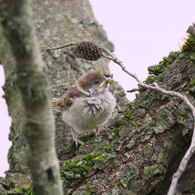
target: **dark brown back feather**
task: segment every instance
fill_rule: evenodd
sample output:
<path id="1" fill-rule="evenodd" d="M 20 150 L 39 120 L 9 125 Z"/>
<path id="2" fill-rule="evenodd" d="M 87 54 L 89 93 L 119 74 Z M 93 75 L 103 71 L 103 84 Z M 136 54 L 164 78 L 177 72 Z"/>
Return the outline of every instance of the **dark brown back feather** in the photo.
<path id="1" fill-rule="evenodd" d="M 74 99 L 76 98 L 83 97 L 87 97 L 87 95 L 78 90 L 77 85 L 75 84 L 71 86 L 70 86 L 68 90 L 59 101 L 57 101 L 56 105 L 61 108 L 64 109 L 65 109 L 72 105 Z M 86 74 L 79 78 L 78 83 L 78 84 L 83 90 L 87 92 L 87 91 L 91 86 L 92 85 L 94 80 L 97 79 L 101 82 L 102 82 L 107 78 L 99 71 L 90 71 L 86 73 Z"/>
<path id="2" fill-rule="evenodd" d="M 73 101 L 73 99 L 80 97 L 87 97 L 87 95 L 81 92 L 77 89 L 77 85 L 75 84 L 71 86 L 70 85 L 69 89 L 57 103 L 57 106 L 64 109 L 65 108 L 67 108 L 72 105 Z"/>

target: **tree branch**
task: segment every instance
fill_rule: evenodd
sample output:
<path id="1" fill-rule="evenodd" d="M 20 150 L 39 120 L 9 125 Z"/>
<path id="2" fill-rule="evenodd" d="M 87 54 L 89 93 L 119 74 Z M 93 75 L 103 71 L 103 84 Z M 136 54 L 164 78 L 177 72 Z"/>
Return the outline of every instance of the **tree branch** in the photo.
<path id="1" fill-rule="evenodd" d="M 97 46 L 102 52 L 100 56 L 100 57 L 104 57 L 110 60 L 111 60 L 120 66 L 124 72 L 135 79 L 138 83 L 138 85 L 144 88 L 154 90 L 168 95 L 177 97 L 186 103 L 187 106 L 191 109 L 194 120 L 194 127 L 193 134 L 190 147 L 189 148 L 181 161 L 179 168 L 173 176 L 171 185 L 169 190 L 168 195 L 174 195 L 176 191 L 176 187 L 179 179 L 183 173 L 191 157 L 195 150 L 195 108 L 186 96 L 174 91 L 168 91 L 158 86 L 157 83 L 152 84 L 154 85 L 149 85 L 141 82 L 137 76 L 128 71 L 121 61 L 113 54 L 112 54 L 107 50 L 105 48 L 101 48 L 98 46 L 92 43 L 91 43 L 89 48 L 88 46 L 87 51 L 91 51 L 88 53 L 93 53 L 98 52 Z M 75 47 L 76 43 L 71 44 L 73 43 L 62 46 L 48 49 L 49 50 L 53 49 L 57 49 L 74 45 Z M 191 32 L 193 30 L 194 33 L 194 25 L 192 28 L 192 26 L 187 30 Z M 140 89 L 134 89 L 129 91 L 128 92 L 140 91 L 138 90 Z M 87 59 L 87 55 L 83 56 L 84 59 Z M 86 50 L 86 48 L 82 47 L 84 48 L 81 49 Z"/>
<path id="2" fill-rule="evenodd" d="M 68 44 L 55 47 L 52 48 L 48 48 L 47 51 L 52 50 L 60 49 L 71 46 L 75 46 L 77 44 L 73 42 L 69 44 Z"/>
<path id="3" fill-rule="evenodd" d="M 187 33 L 190 33 L 194 38 L 195 36 L 195 23 L 192 24 L 194 25 L 190 25 L 187 31 Z"/>
<path id="4" fill-rule="evenodd" d="M 143 83 L 139 80 L 137 76 L 131 73 L 124 67 L 123 63 L 116 58 L 116 56 L 106 51 L 106 52 L 109 56 L 109 59 L 116 63 L 117 64 L 122 68 L 122 70 L 135 79 L 138 83 L 138 85 L 143 87 L 149 89 L 153 90 L 158 91 L 165 94 L 177 97 L 186 103 L 186 104 L 190 109 L 192 113 L 194 121 L 194 125 L 193 134 L 190 147 L 188 149 L 186 153 L 182 159 L 180 164 L 176 172 L 173 176 L 172 180 L 168 193 L 168 195 L 174 195 L 176 192 L 176 187 L 179 179 L 185 170 L 188 163 L 192 155 L 195 151 L 195 108 L 186 96 L 174 91 L 168 91 L 158 86 L 157 83 L 154 83 L 154 86 L 148 85 Z M 103 56 L 106 57 L 108 56 Z"/>
<path id="5" fill-rule="evenodd" d="M 27 161 L 29 167 L 32 174 L 33 183 L 35 194 L 47 195 L 51 195 L 55 194 L 62 195 L 63 193 L 61 181 L 60 182 L 59 166 L 55 150 L 55 131 L 53 115 L 51 108 L 49 86 L 48 78 L 46 72 L 46 67 L 41 57 L 33 25 L 32 14 L 30 7 L 30 0 L 20 0 L 16 1 L 8 0 L 2 0 L 0 3 L 0 14 L 4 33 L 11 46 L 12 51 L 16 61 L 17 80 L 16 81 L 18 87 L 22 95 L 22 98 L 25 111 L 24 126 L 24 134 L 26 138 L 28 146 Z"/>

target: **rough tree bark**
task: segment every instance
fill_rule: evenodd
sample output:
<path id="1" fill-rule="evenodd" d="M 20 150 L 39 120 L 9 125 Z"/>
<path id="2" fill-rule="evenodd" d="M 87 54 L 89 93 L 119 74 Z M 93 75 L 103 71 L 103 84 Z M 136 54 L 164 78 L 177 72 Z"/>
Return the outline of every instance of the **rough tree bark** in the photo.
<path id="1" fill-rule="evenodd" d="M 62 185 L 59 172 L 59 165 L 55 149 L 55 130 L 54 121 L 51 108 L 49 84 L 46 66 L 43 61 L 39 50 L 32 18 L 32 12 L 30 8 L 30 1 L 24 0 L 18 1 L 1 1 L 1 19 L 5 36 L 10 44 L 12 53 L 16 61 L 16 84 L 20 91 L 24 110 L 23 127 L 23 133 L 26 139 L 28 148 L 26 155 L 27 163 L 31 172 L 35 194 L 51 195 L 55 194 L 63 195 Z"/>
<path id="2" fill-rule="evenodd" d="M 51 46 L 63 44 L 66 42 L 83 40 L 83 39 L 92 41 L 94 40 L 99 44 L 113 51 L 113 44 L 107 40 L 106 35 L 101 26 L 97 22 L 93 15 L 89 1 L 55 1 L 49 2 L 36 0 L 32 5 L 34 12 L 34 20 L 38 38 L 45 63 L 46 62 L 50 78 L 50 82 L 52 86 L 52 96 L 61 97 L 68 87 L 72 84 L 83 74 L 89 70 L 95 69 L 103 72 L 109 75 L 108 60 L 103 59 L 96 62 L 91 62 L 89 63 L 82 60 L 75 60 L 70 51 L 59 51 L 51 55 L 47 53 L 46 49 Z M 21 186 L 28 185 L 31 180 L 29 176 L 30 175 L 28 167 L 26 165 L 26 157 L 25 153 L 26 147 L 26 142 L 22 132 L 24 114 L 24 110 L 22 102 L 22 98 L 19 92 L 16 82 L 16 70 L 15 66 L 16 62 L 11 53 L 10 47 L 3 35 L 1 25 L 0 28 L 0 63 L 3 64 L 6 78 L 6 82 L 4 86 L 5 98 L 8 105 L 9 113 L 12 118 L 12 124 L 9 138 L 12 142 L 12 145 L 9 151 L 8 158 L 10 167 L 5 177 L 10 180 L 7 183 L 13 187 L 13 181 L 18 181 L 17 185 Z M 64 124 L 59 120 L 60 125 L 57 123 L 56 130 L 56 148 L 59 156 L 69 147 L 68 143 L 71 137 Z M 116 83 L 113 88 L 116 92 L 118 100 L 122 99 L 126 101 L 124 97 L 124 92 Z M 11 191 L 11 188 L 5 186 L 3 181 L 5 188 L 2 193 L 6 193 L 7 190 Z"/>
<path id="3" fill-rule="evenodd" d="M 189 110 L 184 103 L 175 98 L 170 98 L 169 96 L 149 90 L 141 90 L 136 99 L 132 104 L 125 104 L 124 93 L 116 83 L 112 89 L 118 101 L 118 106 L 113 116 L 114 120 L 110 121 L 108 127 L 98 138 L 92 134 L 81 137 L 85 145 L 76 149 L 71 137 L 68 127 L 61 121 L 60 112 L 55 111 L 54 114 L 56 118 L 56 148 L 61 167 L 61 174 L 64 185 L 65 194 L 83 195 L 86 194 L 135 194 L 139 195 L 148 194 L 166 194 L 170 179 L 177 167 L 181 158 L 189 145 L 192 127 L 192 118 Z M 52 97 L 61 97 L 69 85 L 74 83 L 78 77 L 87 71 L 93 69 L 97 69 L 109 75 L 107 60 L 103 58 L 94 62 L 90 62 L 80 59 L 76 59 L 68 49 L 54 51 L 50 53 L 45 52 L 47 48 L 61 45 L 72 42 L 77 42 L 85 40 L 94 42 L 112 51 L 113 47 L 111 43 L 107 40 L 105 33 L 98 24 L 93 15 L 88 0 L 44 1 L 36 0 L 33 4 L 37 34 L 41 47 L 41 51 L 48 68 L 49 73 L 52 86 Z M 13 119 L 10 137 L 13 143 L 9 153 L 10 169 L 5 176 L 22 188 L 25 188 L 17 181 L 22 179 L 25 184 L 28 182 L 28 168 L 26 167 L 24 151 L 25 147 L 25 142 L 23 137 L 20 132 L 22 124 L 20 121 L 23 114 L 23 109 L 20 103 L 21 99 L 13 80 L 16 71 L 13 68 L 14 60 L 10 57 L 8 43 L 0 36 L 2 50 L 0 52 L 1 62 L 4 66 L 7 80 L 4 88 L 6 93 L 6 100 L 9 106 L 9 112 Z M 186 42 L 181 52 L 171 52 L 169 56 L 164 58 L 158 65 L 149 68 L 150 75 L 145 82 L 149 83 L 156 82 L 165 89 L 178 91 L 184 94 L 194 103 L 195 91 L 194 79 L 195 77 L 195 63 L 194 59 L 195 47 L 195 38 L 190 37 Z M 191 194 L 194 190 L 195 176 L 194 155 L 184 175 L 181 179 L 177 190 L 182 194 Z M 12 184 L 4 180 L 1 182 L 2 188 L 5 192 L 13 188 Z"/>

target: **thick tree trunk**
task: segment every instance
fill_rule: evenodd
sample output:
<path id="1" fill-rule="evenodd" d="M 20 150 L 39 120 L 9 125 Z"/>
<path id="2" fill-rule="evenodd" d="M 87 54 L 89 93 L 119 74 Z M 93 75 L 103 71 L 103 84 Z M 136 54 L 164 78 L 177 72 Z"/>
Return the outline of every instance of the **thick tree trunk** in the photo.
<path id="1" fill-rule="evenodd" d="M 53 111 L 56 118 L 56 148 L 61 167 L 61 174 L 64 185 L 65 194 L 125 194 L 166 194 L 167 188 L 170 182 L 171 177 L 178 165 L 181 158 L 189 145 L 192 127 L 192 116 L 185 104 L 177 99 L 149 90 L 142 90 L 137 96 L 136 100 L 131 104 L 125 105 L 125 99 L 123 90 L 115 83 L 112 89 L 118 101 L 118 106 L 113 116 L 114 120 L 111 120 L 107 128 L 97 137 L 92 134 L 80 137 L 85 142 L 84 146 L 76 148 L 71 138 L 69 128 L 61 121 L 61 112 Z M 112 51 L 113 46 L 107 39 L 105 33 L 94 18 L 91 8 L 87 0 L 45 1 L 38 0 L 32 5 L 35 11 L 34 17 L 37 33 L 44 59 L 48 67 L 52 89 L 52 96 L 57 98 L 61 97 L 68 87 L 76 81 L 80 75 L 92 69 L 99 70 L 109 75 L 109 72 L 106 59 L 102 58 L 96 62 L 91 62 L 76 58 L 72 54 L 70 49 L 57 50 L 47 53 L 46 48 L 85 40 L 93 42 Z M 184 46 L 181 52 L 173 52 L 161 62 L 158 66 L 150 67 L 151 76 L 145 81 L 151 83 L 155 81 L 164 88 L 178 91 L 189 97 L 190 101 L 194 103 L 195 91 L 194 81 L 195 75 L 195 62 L 193 56 L 195 52 L 195 39 L 191 37 Z M 14 82 L 15 72 L 13 59 L 9 54 L 9 47 L 5 40 L 0 37 L 2 39 L 1 44 L 2 52 L 0 53 L 7 77 L 5 88 L 6 96 L 6 100 L 9 106 L 9 112 L 13 119 L 10 137 L 13 143 L 9 153 L 10 169 L 6 176 L 13 180 L 13 178 L 20 179 L 22 174 L 27 174 L 28 170 L 25 163 L 25 142 L 21 132 L 23 112 L 20 96 Z M 193 184 L 195 181 L 193 177 L 195 169 L 191 166 L 190 173 L 186 171 L 178 189 L 181 193 L 191 194 L 194 189 Z M 188 185 L 182 185 L 186 182 Z M 193 165 L 193 161 L 189 164 Z"/>
<path id="2" fill-rule="evenodd" d="M 81 59 L 75 59 L 70 50 L 71 49 L 60 50 L 49 53 L 45 50 L 49 47 L 56 46 L 71 42 L 85 40 L 92 41 L 113 51 L 113 44 L 107 40 L 106 35 L 102 28 L 95 19 L 91 10 L 91 6 L 87 0 L 81 1 L 77 0 L 69 1 L 52 1 L 47 2 L 37 0 L 32 3 L 32 7 L 34 11 L 34 21 L 43 58 L 47 66 L 51 84 L 52 96 L 57 97 L 61 97 L 68 87 L 72 84 L 83 74 L 89 70 L 99 70 L 108 75 L 109 74 L 108 63 L 108 59 L 101 59 L 96 62 L 87 62 Z M 9 138 L 12 142 L 12 145 L 9 151 L 8 158 L 10 168 L 6 175 L 11 181 L 23 181 L 18 183 L 18 185 L 28 184 L 30 180 L 29 174 L 29 170 L 26 164 L 26 142 L 23 135 L 24 113 L 24 109 L 22 101 L 22 97 L 18 89 L 18 86 L 16 82 L 17 75 L 16 68 L 16 62 L 11 53 L 11 50 L 9 44 L 3 36 L 1 26 L 0 29 L 0 58 L 5 70 L 6 82 L 4 86 L 5 98 L 8 105 L 9 113 L 12 118 L 12 124 Z M 56 146 L 58 157 L 62 157 L 66 148 L 72 148 L 68 143 L 72 141 L 69 130 L 62 121 L 59 116 L 56 122 Z M 116 95 L 120 104 L 126 100 L 124 97 L 124 91 L 115 83 L 113 90 L 116 91 Z M 53 113 L 59 115 L 61 113 Z M 9 187 L 5 187 L 7 191 Z"/>

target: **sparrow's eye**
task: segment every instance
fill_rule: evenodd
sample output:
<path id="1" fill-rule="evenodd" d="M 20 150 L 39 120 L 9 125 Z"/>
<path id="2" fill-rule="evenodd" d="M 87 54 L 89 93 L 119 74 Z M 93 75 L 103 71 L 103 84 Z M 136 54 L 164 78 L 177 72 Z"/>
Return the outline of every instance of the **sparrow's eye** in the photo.
<path id="1" fill-rule="evenodd" d="M 100 84 L 100 81 L 98 80 L 94 80 L 93 84 L 94 83 L 96 85 Z"/>

